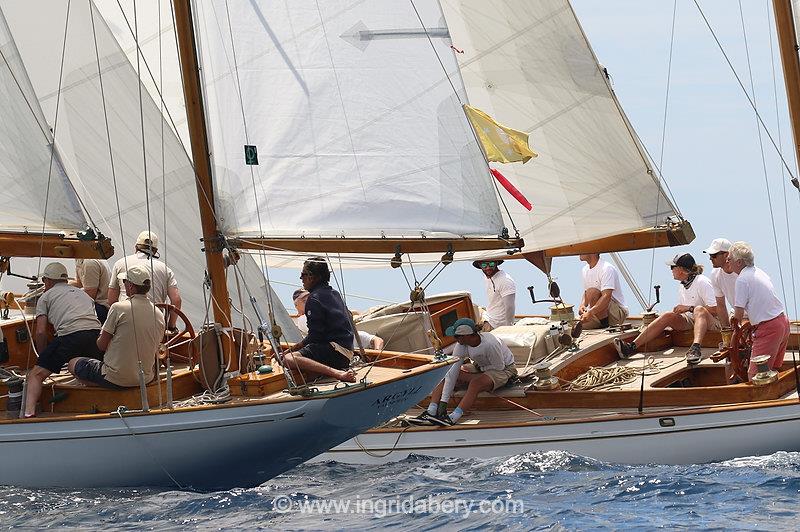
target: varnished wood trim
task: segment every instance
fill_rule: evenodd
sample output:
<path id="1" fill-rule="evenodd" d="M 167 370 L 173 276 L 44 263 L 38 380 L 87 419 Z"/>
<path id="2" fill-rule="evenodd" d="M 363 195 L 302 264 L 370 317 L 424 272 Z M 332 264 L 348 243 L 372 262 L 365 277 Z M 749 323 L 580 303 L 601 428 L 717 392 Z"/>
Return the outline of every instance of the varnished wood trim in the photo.
<path id="1" fill-rule="evenodd" d="M 109 238 L 103 237 L 97 240 L 80 240 L 76 237 L 55 233 L 0 232 L 0 256 L 11 257 L 85 258 L 92 258 L 105 259 L 114 255 L 114 249 Z M 13 272 L 13 262 L 11 266 Z"/>

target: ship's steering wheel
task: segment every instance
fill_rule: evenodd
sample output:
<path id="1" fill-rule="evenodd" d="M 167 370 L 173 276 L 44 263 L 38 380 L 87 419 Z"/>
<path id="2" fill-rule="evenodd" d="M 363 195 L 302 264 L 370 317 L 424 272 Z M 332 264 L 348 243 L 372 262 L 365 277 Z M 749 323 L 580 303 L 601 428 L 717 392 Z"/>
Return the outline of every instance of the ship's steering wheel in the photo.
<path id="1" fill-rule="evenodd" d="M 744 320 L 740 323 L 736 318 L 731 318 L 731 326 L 733 331 L 727 356 L 731 363 L 732 369 L 741 382 L 745 383 L 749 381 L 748 372 L 752 348 L 752 327 L 749 320 Z"/>
<path id="2" fill-rule="evenodd" d="M 182 326 L 176 334 L 172 335 L 165 335 L 162 344 L 163 348 L 158 357 L 161 365 L 166 366 L 167 359 L 170 359 L 186 363 L 193 367 L 196 362 L 196 358 L 193 340 L 196 338 L 196 334 L 190 321 L 186 315 L 178 308 L 171 304 L 165 303 L 156 303 L 156 307 L 163 310 L 165 315 L 165 320 L 168 320 L 169 314 L 174 313 L 180 319 Z M 188 344 L 187 350 L 189 354 L 188 357 L 182 354 L 177 354 L 173 351 L 184 344 Z"/>

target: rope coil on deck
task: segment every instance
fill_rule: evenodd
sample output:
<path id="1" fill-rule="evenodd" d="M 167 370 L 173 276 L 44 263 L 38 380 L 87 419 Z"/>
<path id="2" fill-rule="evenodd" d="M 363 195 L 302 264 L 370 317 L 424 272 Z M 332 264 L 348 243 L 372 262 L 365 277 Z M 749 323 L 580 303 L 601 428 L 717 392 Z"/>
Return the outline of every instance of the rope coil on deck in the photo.
<path id="1" fill-rule="evenodd" d="M 648 356 L 642 368 L 638 368 L 630 366 L 619 366 L 610 368 L 600 367 L 591 367 L 584 373 L 572 381 L 565 381 L 568 385 L 565 389 L 570 391 L 602 389 L 612 389 L 623 385 L 632 382 L 643 374 L 658 374 L 662 369 L 660 363 L 656 362 L 652 356 Z"/>

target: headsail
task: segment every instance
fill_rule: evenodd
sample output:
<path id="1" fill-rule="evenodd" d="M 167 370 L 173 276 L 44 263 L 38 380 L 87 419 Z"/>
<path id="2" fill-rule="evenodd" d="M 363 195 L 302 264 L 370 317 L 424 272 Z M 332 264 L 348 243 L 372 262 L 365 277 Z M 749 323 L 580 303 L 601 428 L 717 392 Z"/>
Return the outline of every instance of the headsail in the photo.
<path id="1" fill-rule="evenodd" d="M 162 238 L 161 258 L 176 272 L 183 299 L 183 309 L 195 323 L 203 323 L 207 313 L 208 296 L 204 297 L 205 265 L 201 251 L 202 243 L 194 173 L 188 155 L 146 90 L 139 91 L 139 80 L 135 69 L 121 49 L 94 5 L 83 2 L 42 0 L 3 6 L 29 70 L 47 120 L 54 121 L 57 99 L 59 124 L 56 141 L 75 176 L 76 186 L 101 230 L 114 238 L 116 253 L 109 263 L 131 252 L 138 232 L 149 227 Z M 244 257 L 238 268 L 244 276 L 238 291 L 232 274 L 228 277 L 234 304 L 248 314 L 251 323 L 256 323 L 249 304 L 247 288 L 262 302 L 272 292 L 265 286 L 263 275 L 250 257 Z M 67 5 L 70 9 L 64 65 L 64 80 L 59 96 L 58 75 Z M 291 339 L 295 328 L 281 306 L 277 305 L 276 318 Z M 38 31 L 29 29 L 34 20 Z M 102 76 L 98 77 L 98 55 Z M 45 54 L 40 50 L 56 50 Z M 243 300 L 240 307 L 239 292 Z"/>
<path id="2" fill-rule="evenodd" d="M 445 236 L 498 236 L 504 224 L 488 171 L 460 104 L 465 95 L 437 2 L 403 2 L 376 0 L 364 3 L 339 0 L 277 2 L 236 0 L 199 2 L 196 6 L 211 147 L 221 223 L 225 233 L 245 239 L 266 234 L 294 238 L 413 238 Z M 245 144 L 257 147 L 258 165 L 246 165 Z"/>
<path id="3" fill-rule="evenodd" d="M 667 217 L 676 216 L 676 209 L 659 187 L 657 175 L 626 118 L 567 0 L 543 0 L 533 5 L 525 0 L 441 0 L 454 47 L 463 51 L 457 57 L 470 103 L 488 113 L 499 122 L 529 134 L 531 146 L 540 156 L 527 164 L 499 165 L 503 173 L 533 202 L 534 208 L 530 213 L 513 200 L 506 202 L 525 242 L 524 251 L 533 251 L 582 242 L 663 224 Z"/>
<path id="4" fill-rule="evenodd" d="M 52 136 L 5 19 L 0 12 L 0 108 L 3 114 L 0 123 L 0 231 L 21 231 L 42 232 L 65 231 L 74 232 L 87 228 L 87 221 L 57 154 L 52 154 Z"/>

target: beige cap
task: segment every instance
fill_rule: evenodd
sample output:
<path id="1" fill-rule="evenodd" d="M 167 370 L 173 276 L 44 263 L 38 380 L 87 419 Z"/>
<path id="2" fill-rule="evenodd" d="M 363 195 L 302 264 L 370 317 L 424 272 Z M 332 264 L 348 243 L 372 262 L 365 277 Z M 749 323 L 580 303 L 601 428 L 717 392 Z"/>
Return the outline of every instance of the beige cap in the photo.
<path id="1" fill-rule="evenodd" d="M 702 252 L 712 255 L 721 252 L 726 252 L 730 250 L 732 243 L 728 240 L 723 238 L 713 239 L 710 246 Z"/>
<path id="2" fill-rule="evenodd" d="M 137 236 L 136 246 L 148 246 L 154 249 L 158 249 L 159 244 L 158 237 L 155 233 L 147 231 L 143 231 Z"/>
<path id="3" fill-rule="evenodd" d="M 68 280 L 69 276 L 66 267 L 62 264 L 58 262 L 53 262 L 46 265 L 40 277 L 55 280 Z"/>
<path id="4" fill-rule="evenodd" d="M 151 281 L 151 276 L 150 272 L 146 267 L 139 265 L 132 265 L 127 271 L 119 274 L 118 277 L 121 280 L 127 280 L 136 285 L 142 286 L 149 285 Z"/>

